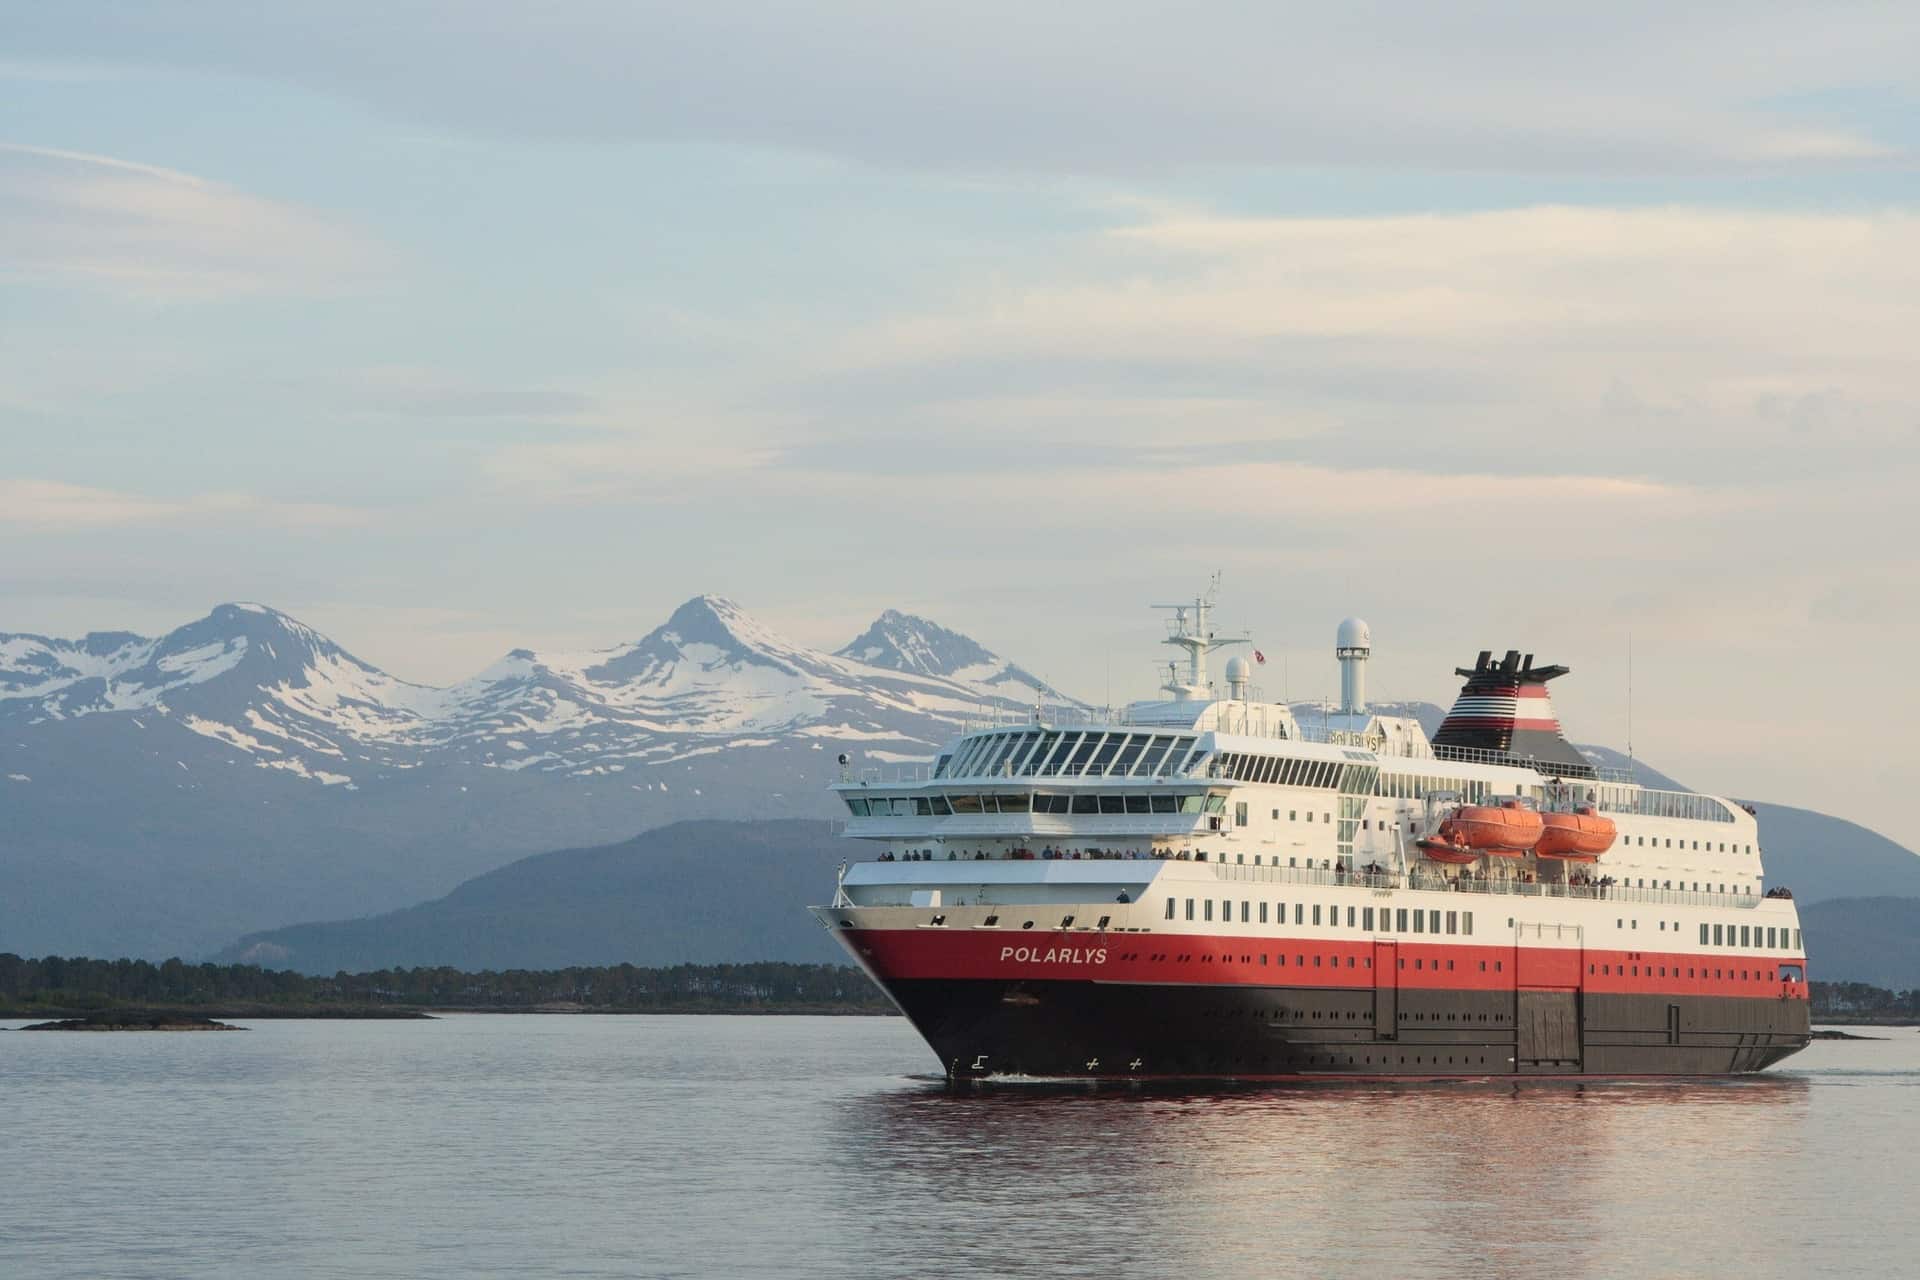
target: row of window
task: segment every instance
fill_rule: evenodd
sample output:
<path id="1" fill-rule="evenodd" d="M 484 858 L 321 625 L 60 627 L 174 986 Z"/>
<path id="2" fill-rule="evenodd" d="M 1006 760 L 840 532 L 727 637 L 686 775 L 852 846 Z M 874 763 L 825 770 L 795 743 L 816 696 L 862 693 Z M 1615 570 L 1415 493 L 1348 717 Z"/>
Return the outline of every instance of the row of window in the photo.
<path id="1" fill-rule="evenodd" d="M 1800 950 L 1801 946 L 1801 930 L 1770 926 L 1726 925 L 1701 923 L 1699 944 L 1732 947 Z"/>
<path id="2" fill-rule="evenodd" d="M 1735 817 L 1722 802 L 1712 797 L 1691 793 L 1664 791 L 1614 785 L 1603 785 L 1598 788 L 1597 807 L 1603 811 L 1629 813 L 1643 816 L 1732 823 Z"/>
<path id="3" fill-rule="evenodd" d="M 864 796 L 842 793 L 852 815 L 865 817 L 974 815 L 979 814 L 1075 814 L 1079 815 L 1218 814 L 1224 812 L 1225 796 L 1220 794 L 1137 794 L 1020 792 L 1000 794 L 940 794 L 912 797 Z"/>
<path id="4" fill-rule="evenodd" d="M 1030 730 L 985 734 L 963 741 L 952 757 L 937 759 L 933 777 L 1024 776 L 1136 776 L 1148 778 L 1178 774 L 1188 767 L 1196 738 L 1191 734 L 1091 731 Z"/>
<path id="5" fill-rule="evenodd" d="M 1281 786 L 1348 790 L 1362 789 L 1371 790 L 1376 766 L 1248 753 L 1229 752 L 1220 755 L 1211 775 L 1243 782 Z"/>
<path id="6" fill-rule="evenodd" d="M 1384 797 L 1419 800 L 1438 793 L 1458 795 L 1467 803 L 1481 803 L 1490 798 L 1491 789 L 1488 783 L 1481 781 L 1389 772 L 1382 771 L 1378 779 L 1375 793 Z"/>
<path id="7" fill-rule="evenodd" d="M 1685 971 L 1685 977 L 1702 979 L 1771 982 L 1781 980 L 1804 981 L 1804 971 L 1799 965 L 1783 965 L 1777 970 L 1739 970 L 1688 966 Z M 1645 965 L 1597 964 L 1589 963 L 1589 975 L 1613 976 L 1682 977 L 1681 966 Z"/>
<path id="8" fill-rule="evenodd" d="M 1452 911 L 1346 906 L 1345 927 L 1369 932 L 1434 933 L 1457 934 L 1473 934 L 1473 912 Z M 1269 903 L 1241 900 L 1237 902 L 1238 922 L 1269 924 Z M 1186 898 L 1183 918 L 1210 922 L 1216 920 L 1214 899 Z M 1323 904 L 1293 903 L 1293 925 L 1323 926 Z M 1328 905 L 1324 907 L 1324 927 L 1341 927 L 1341 906 Z M 1236 900 L 1221 899 L 1218 919 L 1229 924 L 1235 920 Z M 1274 902 L 1271 923 L 1285 925 L 1288 921 L 1286 902 Z M 1178 901 L 1171 897 L 1165 900 L 1164 919 L 1175 920 Z"/>
<path id="9" fill-rule="evenodd" d="M 1653 848 L 1675 848 L 1675 840 L 1670 837 L 1664 839 L 1664 845 L 1661 837 L 1640 835 L 1621 837 L 1622 847 L 1647 847 L 1650 839 Z M 1733 843 L 1729 850 L 1729 842 L 1718 842 L 1717 852 L 1727 852 L 1751 854 L 1755 851 L 1752 845 Z M 1715 841 L 1705 841 L 1705 852 L 1716 852 Z M 1693 840 L 1690 847 L 1694 851 L 1702 851 L 1702 841 Z M 1684 850 L 1689 849 L 1689 840 L 1681 839 L 1677 847 Z"/>

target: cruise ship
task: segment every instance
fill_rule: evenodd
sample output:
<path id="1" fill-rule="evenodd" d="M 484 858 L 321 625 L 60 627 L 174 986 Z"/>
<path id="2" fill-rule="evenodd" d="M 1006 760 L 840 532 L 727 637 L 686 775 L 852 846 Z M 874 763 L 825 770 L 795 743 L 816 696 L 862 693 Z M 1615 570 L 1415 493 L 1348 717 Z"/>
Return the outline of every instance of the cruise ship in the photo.
<path id="1" fill-rule="evenodd" d="M 831 903 L 810 910 L 911 1021 L 952 1079 L 1296 1079 L 1707 1076 L 1761 1071 L 1807 1045 L 1810 1030 L 1806 956 L 1791 892 L 1763 887 L 1761 842 L 1753 809 L 1729 798 L 1639 786 L 1627 773 L 1598 767 L 1565 739 L 1548 688 L 1569 670 L 1514 651 L 1481 651 L 1433 738 L 1410 716 L 1369 713 L 1364 687 L 1371 629 L 1357 618 L 1339 624 L 1340 710 L 1306 717 L 1257 696 L 1246 655 L 1227 660 L 1223 690 L 1210 683 L 1209 654 L 1247 641 L 1214 635 L 1213 591 L 1169 610 L 1166 697 L 1105 713 L 1046 707 L 967 730 L 927 764 L 880 775 L 843 766 L 835 791 L 847 807 L 846 832 L 866 853 L 842 865 Z"/>

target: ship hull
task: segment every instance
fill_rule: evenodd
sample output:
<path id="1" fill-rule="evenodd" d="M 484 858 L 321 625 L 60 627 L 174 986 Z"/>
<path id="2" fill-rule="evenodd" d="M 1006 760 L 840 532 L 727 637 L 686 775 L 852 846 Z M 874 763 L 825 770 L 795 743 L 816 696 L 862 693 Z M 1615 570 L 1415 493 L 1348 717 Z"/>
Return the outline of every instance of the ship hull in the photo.
<path id="1" fill-rule="evenodd" d="M 1044 980 L 906 979 L 882 983 L 951 1075 L 1059 1078 L 1311 1078 L 1547 1076 L 1719 1076 L 1763 1071 L 1806 1045 L 1809 1031 L 1805 1001 L 1759 998 L 1430 990 L 1396 991 L 1393 1026 L 1382 1025 L 1373 988 L 1159 985 Z"/>
<path id="2" fill-rule="evenodd" d="M 1683 966 L 1645 963 L 1679 956 L 1405 942 L 1268 941 L 1263 956 L 1255 940 L 1169 935 L 1010 935 L 943 929 L 881 930 L 835 927 L 835 937 L 913 1023 L 949 1075 L 1055 1078 L 1356 1078 L 1722 1076 L 1763 1071 L 1808 1044 L 1811 1025 L 1804 981 L 1780 982 L 1772 968 Z M 821 911 L 822 923 L 837 923 L 847 912 Z"/>

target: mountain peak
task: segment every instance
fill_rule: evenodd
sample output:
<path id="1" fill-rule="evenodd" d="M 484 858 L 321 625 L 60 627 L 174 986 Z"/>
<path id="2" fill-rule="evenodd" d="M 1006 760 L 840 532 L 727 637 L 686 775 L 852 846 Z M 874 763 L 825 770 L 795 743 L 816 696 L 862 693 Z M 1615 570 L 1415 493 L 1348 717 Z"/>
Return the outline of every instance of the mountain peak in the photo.
<path id="1" fill-rule="evenodd" d="M 865 632 L 837 652 L 838 656 L 881 668 L 935 676 L 948 676 L 964 669 L 998 663 L 1000 658 L 974 640 L 929 620 L 889 608 L 880 614 Z"/>

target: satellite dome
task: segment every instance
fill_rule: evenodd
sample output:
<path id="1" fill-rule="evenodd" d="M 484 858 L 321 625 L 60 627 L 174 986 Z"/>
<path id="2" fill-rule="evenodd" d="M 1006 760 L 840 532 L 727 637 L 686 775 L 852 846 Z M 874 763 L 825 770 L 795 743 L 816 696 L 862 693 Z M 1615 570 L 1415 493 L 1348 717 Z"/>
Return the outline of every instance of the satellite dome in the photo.
<path id="1" fill-rule="evenodd" d="M 1356 617 L 1349 617 L 1340 623 L 1337 631 L 1336 648 L 1341 649 L 1352 649 L 1371 650 L 1370 627 L 1366 622 Z"/>
<path id="2" fill-rule="evenodd" d="M 1251 677 L 1251 666 L 1245 657 L 1235 656 L 1229 660 L 1226 666 L 1226 678 L 1231 683 L 1241 683 L 1249 681 Z"/>

